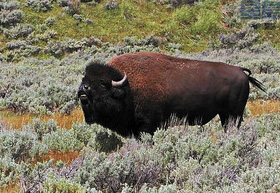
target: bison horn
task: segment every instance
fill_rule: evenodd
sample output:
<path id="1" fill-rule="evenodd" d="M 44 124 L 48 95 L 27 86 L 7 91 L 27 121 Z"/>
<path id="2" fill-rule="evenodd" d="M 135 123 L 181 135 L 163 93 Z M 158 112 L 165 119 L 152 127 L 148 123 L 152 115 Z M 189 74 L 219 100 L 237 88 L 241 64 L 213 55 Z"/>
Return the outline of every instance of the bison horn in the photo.
<path id="1" fill-rule="evenodd" d="M 125 74 L 123 78 L 121 79 L 123 80 L 117 81 L 112 80 L 112 86 L 115 87 L 119 87 L 123 85 L 127 78 L 127 77 L 126 73 L 123 74 Z"/>

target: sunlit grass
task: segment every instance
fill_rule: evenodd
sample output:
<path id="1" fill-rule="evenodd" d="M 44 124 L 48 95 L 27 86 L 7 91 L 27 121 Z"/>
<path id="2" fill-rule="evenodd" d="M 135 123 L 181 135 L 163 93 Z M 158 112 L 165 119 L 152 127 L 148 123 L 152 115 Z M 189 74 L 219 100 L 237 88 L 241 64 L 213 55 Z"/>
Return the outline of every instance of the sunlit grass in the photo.
<path id="1" fill-rule="evenodd" d="M 78 14 L 82 16 L 83 19 L 90 19 L 94 22 L 91 25 L 84 22 L 80 23 L 68 14 L 64 13 L 61 7 L 56 3 L 53 4 L 53 9 L 47 12 L 41 12 L 39 13 L 29 7 L 23 7 L 21 8 L 25 14 L 23 23 L 38 25 L 43 24 L 46 19 L 51 16 L 55 18 L 55 24 L 51 29 L 55 30 L 58 34 L 58 39 L 62 39 L 66 37 L 77 39 L 93 36 L 97 37 L 105 41 L 109 41 L 115 43 L 120 41 L 123 37 L 130 36 L 134 36 L 143 37 L 143 32 L 149 34 L 160 35 L 159 33 L 162 28 L 163 21 L 167 21 L 169 16 L 169 12 L 165 7 L 156 5 L 149 1 L 138 2 L 130 0 L 128 1 L 119 1 L 119 5 L 117 9 L 111 10 L 106 10 L 104 6 L 105 2 L 95 5 L 90 5 L 82 3 L 79 8 Z"/>
<path id="2" fill-rule="evenodd" d="M 19 114 L 8 110 L 2 111 L 0 111 L 0 120 L 7 128 L 11 127 L 13 129 L 21 130 L 23 125 L 30 124 L 32 123 L 35 118 L 38 118 L 43 121 L 46 121 L 50 119 L 54 119 L 59 127 L 69 129 L 72 127 L 73 123 L 79 123 L 83 122 L 83 113 L 81 109 L 80 108 L 76 108 L 69 114 L 71 115 L 67 115 L 56 113 L 53 114 L 55 115 L 37 115 L 29 113 Z"/>
<path id="3" fill-rule="evenodd" d="M 253 101 L 249 101 L 247 105 L 252 115 L 252 116 L 256 116 L 261 115 L 265 113 L 272 113 L 270 112 L 279 113 L 280 111 L 280 101 L 278 100 L 257 100 Z"/>
<path id="4" fill-rule="evenodd" d="M 132 1 L 120 1 L 119 8 L 112 10 L 106 10 L 104 7 L 104 3 L 97 4 L 96 6 L 92 6 L 84 4 L 80 7 L 80 15 L 84 18 L 92 19 L 93 23 L 92 24 L 80 23 L 72 17 L 66 14 L 61 13 L 61 10 L 52 10 L 52 14 L 56 16 L 56 24 L 53 28 L 58 32 L 59 38 L 68 37 L 76 39 L 80 39 L 84 37 L 88 37 L 93 36 L 97 37 L 105 41 L 109 41 L 113 43 L 119 42 L 123 37 L 130 36 L 134 36 L 143 37 L 143 32 L 150 34 L 159 35 L 160 31 L 162 27 L 162 23 L 168 18 L 168 12 L 161 6 L 157 6 L 151 2 L 147 2 L 140 6 L 136 2 Z"/>
<path id="5" fill-rule="evenodd" d="M 117 9 L 108 10 L 103 6 L 108 2 L 104 1 L 96 5 L 85 3 L 81 3 L 78 9 L 78 14 L 84 19 L 90 19 L 93 23 L 80 22 L 73 17 L 63 11 L 63 7 L 59 7 L 58 3 L 53 3 L 53 9 L 46 12 L 38 12 L 30 7 L 22 5 L 20 9 L 24 12 L 23 24 L 29 24 L 35 26 L 34 34 L 43 34 L 42 25 L 48 17 L 53 17 L 55 21 L 54 25 L 48 28 L 56 31 L 57 35 L 54 41 L 58 40 L 62 40 L 67 37 L 78 40 L 87 37 L 93 36 L 107 42 L 116 43 L 121 42 L 124 37 L 135 36 L 141 39 L 149 35 L 155 35 L 174 43 L 179 43 L 183 45 L 183 49 L 188 52 L 195 52 L 205 50 L 209 41 L 215 39 L 218 33 L 224 31 L 222 21 L 223 19 L 221 10 L 224 2 L 217 0 L 212 1 L 206 0 L 202 3 L 199 3 L 195 6 L 184 6 L 173 9 L 167 9 L 167 5 L 163 5 L 145 0 L 141 1 L 129 0 L 119 0 Z M 2 35 L 0 38 L 1 42 L 9 41 Z M 46 42 L 36 42 L 40 46 L 45 46 Z M 25 1 L 20 0 L 20 2 L 25 3 Z M 45 58 L 41 54 L 39 57 Z"/>

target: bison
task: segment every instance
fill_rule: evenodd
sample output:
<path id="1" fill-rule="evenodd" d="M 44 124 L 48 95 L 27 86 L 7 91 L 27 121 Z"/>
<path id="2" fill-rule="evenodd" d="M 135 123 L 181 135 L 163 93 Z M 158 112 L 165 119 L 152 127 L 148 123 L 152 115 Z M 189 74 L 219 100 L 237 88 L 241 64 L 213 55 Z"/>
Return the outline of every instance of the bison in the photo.
<path id="1" fill-rule="evenodd" d="M 199 124 L 204 125 L 217 115 L 219 115 L 222 125 L 226 130 L 231 120 L 239 127 L 241 123 L 244 110 L 249 94 L 249 82 L 263 91 L 265 90 L 263 84 L 251 76 L 250 70 L 240 67 L 234 66 L 219 62 L 200 61 L 180 58 L 157 53 L 143 52 L 138 53 L 129 53 L 118 56 L 109 61 L 108 65 L 101 64 L 93 62 L 86 67 L 85 73 L 78 91 L 78 96 L 80 100 L 86 122 L 90 124 L 95 123 L 99 124 L 112 130 L 123 136 L 132 136 L 139 137 L 141 132 L 145 132 L 153 134 L 157 128 L 168 121 L 171 115 L 181 118 L 185 118 L 186 122 L 191 125 Z"/>

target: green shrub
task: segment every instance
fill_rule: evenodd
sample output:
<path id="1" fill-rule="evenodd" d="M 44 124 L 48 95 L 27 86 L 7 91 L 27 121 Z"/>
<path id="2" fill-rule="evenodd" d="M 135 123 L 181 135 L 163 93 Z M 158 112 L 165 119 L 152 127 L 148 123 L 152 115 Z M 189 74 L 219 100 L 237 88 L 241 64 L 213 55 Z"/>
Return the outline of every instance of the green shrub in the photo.
<path id="1" fill-rule="evenodd" d="M 116 150 L 122 146 L 123 144 L 119 136 L 118 136 L 114 133 L 101 127 L 101 129 L 97 130 L 96 129 L 89 140 L 89 144 L 88 145 L 98 151 L 105 152 L 111 152 Z"/>
<path id="2" fill-rule="evenodd" d="M 45 134 L 42 139 L 42 143 L 47 145 L 49 149 L 49 150 L 66 152 L 68 151 L 72 151 L 79 150 L 83 147 L 83 143 L 80 142 L 75 136 L 72 130 L 68 131 L 68 130 L 61 129 L 55 132 Z"/>
<path id="3" fill-rule="evenodd" d="M 0 26 L 2 26 L 7 27 L 12 26 L 21 22 L 23 18 L 23 12 L 21 10 L 15 9 L 17 10 L 5 10 L 0 12 Z"/>
<path id="4" fill-rule="evenodd" d="M 119 8 L 118 7 L 118 2 L 114 0 L 111 0 L 107 2 L 104 6 L 107 10 L 111 10 Z"/>
<path id="5" fill-rule="evenodd" d="M 46 146 L 39 143 L 37 137 L 34 133 L 26 131 L 7 131 L 3 132 L 0 132 L 0 152 L 3 157 L 7 157 L 15 161 L 15 162 L 19 162 L 26 159 L 30 159 L 34 156 L 39 153 L 42 153 L 47 151 L 47 147 Z"/>
<path id="6" fill-rule="evenodd" d="M 21 37 L 26 37 L 34 31 L 33 26 L 31 25 L 21 25 L 19 24 L 15 26 L 10 28 L 11 29 L 4 29 L 4 34 L 6 38 L 13 39 L 17 39 Z"/>
<path id="7" fill-rule="evenodd" d="M 33 122 L 33 124 L 24 126 L 24 130 L 25 129 L 28 131 L 35 132 L 37 135 L 38 136 L 38 140 L 42 140 L 43 136 L 49 133 L 55 132 L 60 128 L 56 125 L 58 124 L 52 119 L 49 119 L 48 122 L 39 121 L 41 120 L 39 119 L 34 119 Z"/>
<path id="8" fill-rule="evenodd" d="M 231 28 L 240 28 L 242 26 L 241 13 L 241 7 L 240 2 L 236 1 L 236 2 L 226 4 L 224 7 L 223 11 L 224 21 L 227 26 Z"/>
<path id="9" fill-rule="evenodd" d="M 38 12 L 46 12 L 52 9 L 53 7 L 51 1 L 47 0 L 26 0 L 27 5 L 32 7 L 32 8 Z"/>
<path id="10" fill-rule="evenodd" d="M 45 183 L 44 182 L 44 187 L 43 192 L 46 193 L 80 193 L 84 193 L 86 192 L 85 188 L 81 187 L 81 185 L 71 181 L 64 178 L 57 179 L 54 175 L 53 177 L 48 177 Z"/>
<path id="11" fill-rule="evenodd" d="M 68 111 L 68 108 L 72 109 L 73 105 L 69 104 L 75 99 L 76 95 L 76 91 L 75 87 L 77 88 L 79 84 L 79 69 L 75 68 L 70 69 L 70 68 L 60 66 L 31 66 L 20 66 L 14 67 L 11 65 L 0 69 L 2 75 L 0 79 L 1 85 L 0 90 L 5 96 L 2 100 L 1 104 L 1 108 L 4 108 L 3 104 L 8 108 L 14 110 L 23 112 L 28 111 L 39 114 L 42 113 L 44 114 L 49 113 L 55 109 L 63 108 L 64 113 Z M 15 81 L 4 81 L 8 79 L 12 79 Z M 17 77 L 24 77 L 21 79 L 15 78 Z M 64 68 L 63 70 L 58 68 Z M 30 76 L 31 73 L 34 76 Z"/>
<path id="12" fill-rule="evenodd" d="M 21 181 L 21 189 L 24 191 L 32 192 L 36 192 L 40 193 L 43 192 L 43 185 L 46 180 L 47 180 L 47 176 L 54 172 L 53 171 L 52 167 L 54 162 L 54 160 L 51 160 L 44 163 L 37 162 L 37 163 L 34 167 L 29 164 L 24 164 L 21 169 L 22 174 Z"/>
<path id="13" fill-rule="evenodd" d="M 20 177 L 19 175 L 21 171 L 20 168 L 19 164 L 15 163 L 12 159 L 7 157 L 1 156 L 0 161 L 0 190 L 1 188 L 5 188 L 10 184 L 15 183 Z"/>
<path id="14" fill-rule="evenodd" d="M 68 2 L 67 2 L 65 7 L 64 5 L 66 4 L 62 1 L 64 0 L 60 1 L 62 2 L 61 5 L 63 6 L 62 10 L 67 14 L 71 15 L 72 17 L 74 14 L 78 14 L 80 9 L 80 0 L 68 0 Z"/>
<path id="15" fill-rule="evenodd" d="M 225 191 L 232 192 L 239 190 L 258 192 L 278 189 L 278 179 L 277 168 L 279 164 L 279 152 L 277 148 L 280 144 L 278 114 L 269 114 L 247 120 L 239 130 L 232 128 L 225 134 L 219 123 L 214 121 L 204 126 L 203 130 L 198 126 L 171 127 L 167 130 L 157 130 L 153 136 L 149 134 L 143 134 L 140 142 L 133 139 L 127 139 L 122 146 L 107 153 L 103 152 L 112 143 L 119 144 L 118 140 L 114 142 L 113 135 L 105 129 L 95 125 L 77 124 L 70 130 L 55 129 L 42 135 L 42 141 L 38 140 L 35 133 L 28 137 L 21 131 L 14 131 L 12 135 L 21 137 L 10 137 L 9 140 L 2 136 L 1 153 L 6 156 L 0 160 L 0 167 L 2 187 L 10 183 L 20 179 L 22 187 L 31 191 L 40 192 L 51 192 L 55 190 L 59 192 L 67 191 L 74 192 L 96 192 L 100 191 L 129 192 L 133 191 L 148 192 L 174 192 L 178 191 L 197 192 L 221 192 Z M 29 164 L 17 163 L 14 155 L 21 155 L 30 156 L 35 154 L 28 154 L 36 148 L 35 144 L 59 151 L 75 150 L 84 147 L 81 156 L 68 165 L 58 161 L 55 167 L 53 160 L 43 163 L 39 163 L 34 167 Z M 47 128 L 47 122 L 40 123 L 35 121 L 25 133 L 32 132 L 32 128 L 41 126 Z M 1 136 L 11 135 L 10 131 L 2 131 Z M 49 122 L 49 128 L 57 128 L 54 122 Z M 106 137 L 99 140 L 99 135 Z M 43 152 L 37 148 L 35 152 Z M 16 143 L 10 143 L 6 141 L 14 141 Z M 101 145 L 96 145 L 98 140 Z M 14 144 L 9 146 L 5 144 Z"/>

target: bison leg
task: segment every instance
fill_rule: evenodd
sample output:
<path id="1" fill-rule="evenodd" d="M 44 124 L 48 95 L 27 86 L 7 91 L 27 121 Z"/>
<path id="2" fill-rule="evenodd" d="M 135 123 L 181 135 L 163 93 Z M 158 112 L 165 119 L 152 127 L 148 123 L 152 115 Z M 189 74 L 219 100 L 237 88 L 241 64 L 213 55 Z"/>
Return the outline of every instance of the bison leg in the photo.
<path id="1" fill-rule="evenodd" d="M 241 123 L 243 120 L 243 116 L 241 115 L 235 115 L 223 114 L 219 114 L 221 121 L 223 127 L 225 132 L 227 132 L 228 128 L 236 125 L 237 120 L 238 121 L 237 128 L 240 128 L 241 124 Z"/>
<path id="2" fill-rule="evenodd" d="M 227 132 L 229 120 L 229 115 L 223 114 L 219 114 L 219 115 L 221 122 L 221 123 L 223 127 L 225 132 Z"/>

